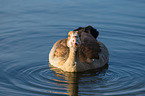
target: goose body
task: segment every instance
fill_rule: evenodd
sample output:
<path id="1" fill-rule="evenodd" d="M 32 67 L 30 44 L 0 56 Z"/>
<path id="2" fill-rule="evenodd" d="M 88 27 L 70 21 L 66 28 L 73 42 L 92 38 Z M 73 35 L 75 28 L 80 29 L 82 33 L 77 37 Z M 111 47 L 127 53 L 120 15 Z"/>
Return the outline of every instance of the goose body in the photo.
<path id="1" fill-rule="evenodd" d="M 109 55 L 108 51 L 106 47 L 103 43 L 98 41 L 94 38 L 92 34 L 86 32 L 74 31 L 70 31 L 68 34 L 68 38 L 64 39 L 62 39 L 56 42 L 52 48 L 49 54 L 49 60 L 50 64 L 63 70 L 63 71 L 70 72 L 81 72 L 92 69 L 100 68 L 104 66 L 104 65 L 108 63 L 109 59 Z"/>

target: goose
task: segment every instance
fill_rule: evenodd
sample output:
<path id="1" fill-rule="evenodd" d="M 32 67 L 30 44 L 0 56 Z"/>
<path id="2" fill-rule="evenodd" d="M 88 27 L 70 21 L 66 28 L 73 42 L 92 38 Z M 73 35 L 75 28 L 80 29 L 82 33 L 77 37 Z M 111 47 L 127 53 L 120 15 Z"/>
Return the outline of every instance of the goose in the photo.
<path id="1" fill-rule="evenodd" d="M 80 27 L 77 29 L 68 32 L 68 38 L 63 39 L 59 40 L 55 43 L 50 51 L 49 56 L 49 63 L 55 67 L 59 68 L 65 72 L 81 72 L 93 69 L 101 68 L 106 64 L 108 64 L 109 60 L 109 53 L 107 47 L 101 42 L 97 40 L 97 39 L 99 32 L 91 26 L 86 26 L 88 27 Z"/>

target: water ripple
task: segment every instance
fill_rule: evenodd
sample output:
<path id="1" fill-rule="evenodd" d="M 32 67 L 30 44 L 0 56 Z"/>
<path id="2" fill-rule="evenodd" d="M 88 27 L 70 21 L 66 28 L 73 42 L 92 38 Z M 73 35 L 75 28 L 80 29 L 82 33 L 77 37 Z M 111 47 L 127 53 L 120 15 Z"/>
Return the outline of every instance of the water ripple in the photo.
<path id="1" fill-rule="evenodd" d="M 74 2 L 76 1 L 58 2 L 56 3 L 53 1 L 42 2 L 37 0 L 36 2 L 31 1 L 27 2 L 28 1 L 14 2 L 10 1 L 8 2 L 3 0 L 1 3 L 0 10 L 1 25 L 0 28 L 0 65 L 0 96 L 24 96 L 32 96 L 36 95 L 41 96 L 65 95 L 76 96 L 88 96 L 92 95 L 105 96 L 112 96 L 116 95 L 125 96 L 144 96 L 145 92 L 145 71 L 144 73 L 145 65 L 144 66 L 145 58 L 144 60 L 145 52 L 145 33 L 144 31 L 145 27 L 144 19 L 145 19 L 143 10 L 145 9 L 143 0 L 135 1 L 127 0 L 121 0 L 116 2 L 113 0 L 103 2 L 98 0 L 89 1 L 82 1 Z M 48 65 L 47 58 L 48 60 L 48 54 L 51 48 L 56 41 L 67 37 L 67 32 L 81 26 L 83 27 L 91 25 L 99 31 L 99 35 L 98 40 L 103 42 L 107 47 L 110 53 L 110 57 L 109 68 L 84 72 L 82 73 L 66 73 L 61 70 Z"/>
<path id="2" fill-rule="evenodd" d="M 42 95 L 42 94 L 49 95 L 55 94 L 60 95 L 60 94 L 67 95 L 72 95 L 76 94 L 85 95 L 95 95 L 97 90 L 97 94 L 100 95 L 100 94 L 105 96 L 105 95 L 109 96 L 115 95 L 119 95 L 130 94 L 143 91 L 144 78 L 142 78 L 145 74 L 139 74 L 142 73 L 138 71 L 144 71 L 137 68 L 126 66 L 122 66 L 118 69 L 117 66 L 111 66 L 108 70 L 104 69 L 101 71 L 95 70 L 95 71 L 79 73 L 66 73 L 57 68 L 53 67 L 48 68 L 48 65 L 37 65 L 37 66 L 33 64 L 33 66 L 27 66 L 20 68 L 20 67 L 14 71 L 12 67 L 8 69 L 12 76 L 17 70 L 17 75 L 9 77 L 10 82 L 18 88 L 15 88 L 20 90 L 18 91 L 22 94 L 26 92 L 29 92 L 34 94 L 36 93 Z M 17 92 L 14 88 L 12 92 Z M 137 78 L 140 78 L 139 82 Z M 91 88 L 93 90 L 88 90 Z M 77 93 L 80 92 L 82 93 Z"/>

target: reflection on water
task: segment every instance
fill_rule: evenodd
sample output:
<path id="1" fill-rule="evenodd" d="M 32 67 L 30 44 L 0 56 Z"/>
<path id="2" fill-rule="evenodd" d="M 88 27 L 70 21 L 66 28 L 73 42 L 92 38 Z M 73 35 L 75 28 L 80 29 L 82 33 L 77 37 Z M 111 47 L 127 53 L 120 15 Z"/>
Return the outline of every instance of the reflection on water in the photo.
<path id="1" fill-rule="evenodd" d="M 103 68 L 91 70 L 85 72 L 77 73 L 73 73 L 65 72 L 58 68 L 54 67 L 50 64 L 49 63 L 50 70 L 53 70 L 54 71 L 54 75 L 58 77 L 59 78 L 63 78 L 68 83 L 68 87 L 67 91 L 69 96 L 78 96 L 79 87 L 79 83 L 83 83 L 92 82 L 99 80 L 103 79 L 101 77 L 97 77 L 99 74 L 105 75 L 106 69 L 108 69 L 108 64 L 106 64 Z M 83 77 L 88 78 L 88 77 L 92 78 L 90 77 L 96 77 L 94 80 L 88 80 L 90 79 L 86 80 L 79 80 Z M 63 82 L 65 82 L 60 80 L 55 80 L 53 79 L 54 81 Z"/>
<path id="2" fill-rule="evenodd" d="M 145 11 L 144 13 L 145 5 L 145 1 L 143 0 L 75 0 L 16 0 L 0 0 L 0 96 L 62 96 L 67 95 L 91 96 L 89 95 L 98 96 L 145 96 L 145 71 L 144 73 L 145 66 L 144 61 L 145 63 Z M 87 26 L 90 25 L 97 29 L 100 33 L 99 34 L 98 40 L 102 42 L 106 45 L 108 49 L 110 54 L 109 59 L 109 68 L 106 70 L 97 71 L 82 73 L 64 73 L 55 69 L 54 67 L 49 68 L 48 59 L 48 54 L 51 49 L 53 45 L 57 40 L 67 38 L 67 32 L 75 29 L 79 27 L 85 27 Z"/>

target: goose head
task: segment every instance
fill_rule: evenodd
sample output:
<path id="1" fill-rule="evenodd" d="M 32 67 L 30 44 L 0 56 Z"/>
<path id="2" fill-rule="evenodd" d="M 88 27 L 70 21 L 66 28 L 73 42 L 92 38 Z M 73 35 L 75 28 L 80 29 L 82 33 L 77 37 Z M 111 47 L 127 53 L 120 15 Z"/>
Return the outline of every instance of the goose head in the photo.
<path id="1" fill-rule="evenodd" d="M 77 31 L 70 31 L 68 34 L 67 45 L 68 47 L 75 50 L 76 52 L 77 50 L 81 45 L 81 40 L 79 36 L 79 32 Z"/>

